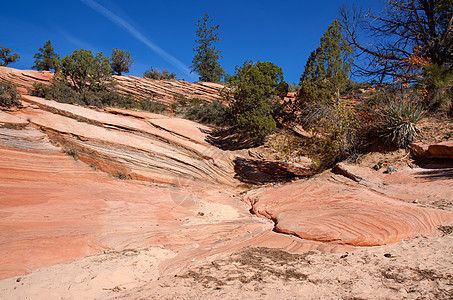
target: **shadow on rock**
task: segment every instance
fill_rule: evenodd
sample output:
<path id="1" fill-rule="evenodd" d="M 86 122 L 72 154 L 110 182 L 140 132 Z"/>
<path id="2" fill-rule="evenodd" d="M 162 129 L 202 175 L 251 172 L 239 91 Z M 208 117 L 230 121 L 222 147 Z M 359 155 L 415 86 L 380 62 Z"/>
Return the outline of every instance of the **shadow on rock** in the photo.
<path id="1" fill-rule="evenodd" d="M 239 133 L 233 128 L 226 128 L 228 129 L 223 129 L 209 132 L 209 134 L 205 140 L 212 145 L 217 147 L 223 150 L 238 150 L 256 147 L 256 146 L 260 146 L 254 140 L 244 136 Z"/>
<path id="2" fill-rule="evenodd" d="M 425 160 L 420 160 L 415 163 L 424 170 L 416 173 L 415 177 L 434 180 L 448 180 L 453 178 L 453 160 L 447 159 L 423 159 Z"/>
<path id="3" fill-rule="evenodd" d="M 309 176 L 309 170 L 303 169 L 294 172 L 289 170 L 287 165 L 279 162 L 268 161 L 252 160 L 238 157 L 234 161 L 234 168 L 236 173 L 235 178 L 247 184 L 265 184 L 279 182 L 285 182 L 300 178 Z"/>

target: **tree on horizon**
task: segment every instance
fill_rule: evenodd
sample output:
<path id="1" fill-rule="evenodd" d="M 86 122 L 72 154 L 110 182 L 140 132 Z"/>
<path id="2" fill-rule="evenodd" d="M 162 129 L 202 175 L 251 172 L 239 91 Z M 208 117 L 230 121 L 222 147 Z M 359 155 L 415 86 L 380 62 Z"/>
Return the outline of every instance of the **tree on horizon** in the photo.
<path id="1" fill-rule="evenodd" d="M 130 51 L 121 50 L 116 48 L 113 48 L 110 60 L 112 70 L 118 75 L 122 75 L 122 73 L 128 73 L 129 69 L 132 65 L 134 61 L 134 58 L 131 58 L 131 54 Z"/>
<path id="2" fill-rule="evenodd" d="M 349 74 L 351 69 L 352 59 L 350 56 L 353 50 L 342 36 L 342 29 L 337 19 L 335 19 L 321 38 L 319 47 L 311 53 L 300 80 L 300 90 L 297 97 L 300 103 L 309 102 L 327 103 L 334 97 L 338 98 L 339 94 L 345 89 L 349 79 Z"/>
<path id="3" fill-rule="evenodd" d="M 202 19 L 197 21 L 197 30 L 196 34 L 199 39 L 195 41 L 198 45 L 194 50 L 196 54 L 192 61 L 193 65 L 191 66 L 192 72 L 196 72 L 199 76 L 199 81 L 212 82 L 219 82 L 224 77 L 225 71 L 221 67 L 218 61 L 219 60 L 221 51 L 215 48 L 214 43 L 220 39 L 218 36 L 218 32 L 219 25 L 211 26 L 213 19 L 210 19 L 208 14 L 205 13 Z"/>
<path id="4" fill-rule="evenodd" d="M 83 93 L 87 91 L 99 91 L 106 90 L 112 79 L 112 69 L 109 63 L 109 59 L 103 56 L 102 52 L 97 53 L 95 57 L 90 50 L 81 49 L 73 51 L 73 54 L 66 56 L 62 59 L 62 71 L 61 78 L 65 81 L 69 80 L 70 83 L 76 91 Z"/>
<path id="5" fill-rule="evenodd" d="M 30 68 L 40 71 L 44 70 L 45 71 L 50 71 L 52 68 L 55 72 L 59 70 L 61 65 L 60 62 L 60 57 L 59 55 L 55 53 L 50 40 L 49 40 L 44 44 L 43 48 L 39 48 L 39 52 L 34 55 L 35 60 L 34 65 Z"/>
<path id="6" fill-rule="evenodd" d="M 4 62 L 0 64 L 0 66 L 6 66 L 10 63 L 13 63 L 20 59 L 20 57 L 17 53 L 9 54 L 13 51 L 9 48 L 5 48 L 2 46 L 0 46 L 0 60 L 2 60 Z"/>

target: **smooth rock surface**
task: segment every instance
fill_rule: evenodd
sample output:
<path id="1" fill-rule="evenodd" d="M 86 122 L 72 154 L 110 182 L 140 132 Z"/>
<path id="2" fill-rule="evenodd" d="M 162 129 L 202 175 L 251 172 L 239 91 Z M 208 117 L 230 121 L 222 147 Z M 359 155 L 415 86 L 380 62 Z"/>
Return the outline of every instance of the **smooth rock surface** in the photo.
<path id="1" fill-rule="evenodd" d="M 449 211 L 444 211 L 418 207 L 395 199 L 382 194 L 341 176 L 339 181 L 335 180 L 338 175 L 326 174 L 307 180 L 297 181 L 278 188 L 252 192 L 245 200 L 252 204 L 252 209 L 255 214 L 273 220 L 276 224 L 275 230 L 279 232 L 294 235 L 304 239 L 360 246 L 372 246 L 392 243 L 421 234 L 434 234 L 439 225 L 453 223 L 453 213 Z"/>
<path id="2" fill-rule="evenodd" d="M 444 142 L 429 146 L 427 152 L 427 157 L 430 158 L 444 158 L 453 159 L 453 141 L 447 141 L 445 142 Z"/>

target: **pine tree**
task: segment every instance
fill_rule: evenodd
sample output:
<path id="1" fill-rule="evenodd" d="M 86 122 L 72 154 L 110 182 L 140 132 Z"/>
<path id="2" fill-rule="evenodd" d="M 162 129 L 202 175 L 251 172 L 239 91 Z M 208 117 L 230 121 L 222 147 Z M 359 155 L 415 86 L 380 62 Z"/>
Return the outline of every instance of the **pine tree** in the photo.
<path id="1" fill-rule="evenodd" d="M 59 55 L 55 53 L 50 40 L 49 40 L 44 44 L 43 48 L 39 48 L 39 52 L 34 55 L 35 61 L 33 67 L 32 65 L 32 69 L 35 69 L 39 71 L 43 70 L 48 71 L 52 69 L 56 71 L 60 70 L 60 57 Z"/>
<path id="2" fill-rule="evenodd" d="M 225 73 L 218 61 L 221 51 L 216 49 L 213 44 L 219 40 L 218 31 L 219 25 L 210 26 L 210 23 L 214 20 L 209 18 L 208 14 L 205 13 L 203 19 L 198 21 L 197 26 L 198 28 L 196 34 L 199 39 L 195 42 L 199 44 L 194 50 L 196 54 L 192 61 L 193 65 L 191 67 L 192 71 L 198 73 L 200 81 L 213 82 L 219 82 Z"/>
<path id="3" fill-rule="evenodd" d="M 0 47 L 0 60 L 4 61 L 2 62 L 4 63 L 0 63 L 0 66 L 6 66 L 10 63 L 13 63 L 20 59 L 20 57 L 17 53 L 9 54 L 13 51 L 9 48 L 5 48 L 1 46 Z"/>
<path id="4" fill-rule="evenodd" d="M 334 97 L 338 97 L 341 92 L 343 92 L 349 80 L 349 75 L 351 68 L 352 60 L 349 56 L 353 53 L 351 48 L 342 37 L 342 30 L 338 21 L 334 20 L 320 40 L 320 46 L 314 51 L 310 55 L 300 80 L 300 84 L 301 88 L 299 93 L 298 98 L 301 103 L 308 102 L 326 103 Z"/>

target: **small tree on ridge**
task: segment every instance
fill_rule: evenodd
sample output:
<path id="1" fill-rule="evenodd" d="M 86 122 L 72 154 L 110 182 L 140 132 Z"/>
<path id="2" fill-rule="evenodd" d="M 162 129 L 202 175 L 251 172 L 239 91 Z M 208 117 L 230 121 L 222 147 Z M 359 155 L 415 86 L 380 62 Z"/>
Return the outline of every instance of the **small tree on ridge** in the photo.
<path id="1" fill-rule="evenodd" d="M 50 40 L 49 40 L 44 44 L 43 48 L 39 48 L 39 52 L 34 55 L 35 60 L 34 65 L 30 68 L 40 71 L 42 70 L 49 71 L 52 69 L 56 71 L 60 70 L 60 57 L 59 55 L 55 53 Z"/>
<path id="2" fill-rule="evenodd" d="M 216 49 L 213 44 L 219 40 L 218 31 L 219 25 L 214 26 L 210 26 L 210 23 L 214 20 L 209 18 L 208 14 L 205 13 L 203 19 L 198 21 L 197 26 L 198 28 L 196 34 L 199 39 L 195 41 L 198 45 L 194 50 L 196 54 L 192 61 L 193 65 L 191 67 L 192 71 L 198 73 L 200 81 L 213 82 L 219 82 L 225 73 L 218 61 L 221 51 Z"/>
<path id="3" fill-rule="evenodd" d="M 62 59 L 62 77 L 65 81 L 67 77 L 74 89 L 81 93 L 88 91 L 100 91 L 105 90 L 112 79 L 112 70 L 109 63 L 109 59 L 103 56 L 103 52 L 100 52 L 94 57 L 90 50 L 80 49 L 82 50 L 75 50 L 72 55 L 67 56 Z"/>
<path id="4" fill-rule="evenodd" d="M 349 57 L 352 53 L 352 49 L 342 37 L 342 30 L 338 21 L 334 20 L 320 40 L 320 46 L 314 51 L 310 55 L 300 80 L 300 84 L 301 88 L 298 95 L 299 102 L 310 102 L 327 103 L 332 97 L 336 97 L 345 89 L 346 85 L 349 81 L 349 75 L 351 68 L 352 59 Z"/>
<path id="5" fill-rule="evenodd" d="M 116 74 L 117 72 L 117 75 L 121 75 L 123 73 L 128 73 L 129 69 L 132 65 L 134 61 L 134 58 L 131 58 L 131 53 L 128 51 L 122 50 L 115 48 L 111 50 L 113 51 L 112 52 L 110 60 L 111 62 L 111 67 Z"/>
<path id="6" fill-rule="evenodd" d="M 6 66 L 10 63 L 13 63 L 20 59 L 20 57 L 18 54 L 14 53 L 15 54 L 9 54 L 13 51 L 9 48 L 5 48 L 1 46 L 0 47 L 0 60 L 4 62 L 0 64 L 0 66 Z"/>

